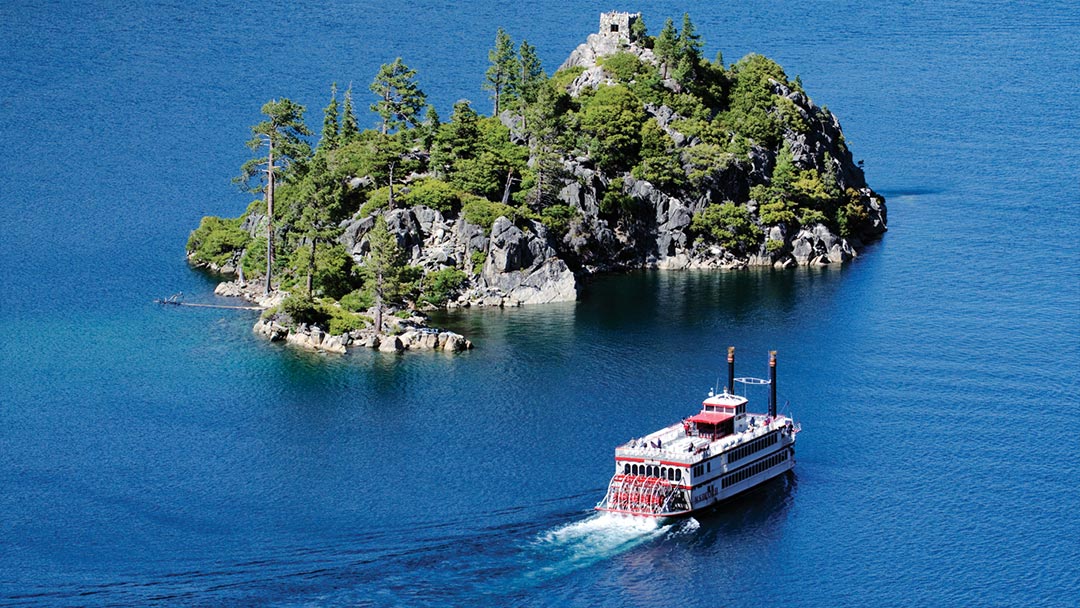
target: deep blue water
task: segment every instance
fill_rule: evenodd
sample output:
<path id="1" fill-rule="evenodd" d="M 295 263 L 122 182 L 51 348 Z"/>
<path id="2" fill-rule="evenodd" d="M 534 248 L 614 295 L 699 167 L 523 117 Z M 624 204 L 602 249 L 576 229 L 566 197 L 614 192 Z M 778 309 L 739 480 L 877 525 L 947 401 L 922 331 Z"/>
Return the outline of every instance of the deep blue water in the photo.
<path id="1" fill-rule="evenodd" d="M 203 214 L 239 215 L 249 200 L 228 183 L 248 154 L 242 143 L 264 100 L 287 95 L 310 107 L 309 123 L 319 125 L 330 82 L 354 83 L 360 102 L 377 66 L 401 54 L 444 116 L 459 97 L 487 106 L 479 86 L 496 26 L 537 45 L 549 72 L 595 27 L 606 2 L 462 3 L 81 3 L 7 0 L 0 13 L 0 179 L 0 604 L 81 605 L 497 605 L 658 606 L 1075 605 L 1080 597 L 1080 468 L 1076 451 L 1080 429 L 1080 213 L 1076 192 L 1079 162 L 1080 8 L 1066 1 L 1017 6 L 986 2 L 650 3 L 641 5 L 651 29 L 689 9 L 712 55 L 720 49 L 729 62 L 753 50 L 775 58 L 838 116 L 872 186 L 889 197 L 890 232 L 847 267 L 787 272 L 643 273 L 596 279 L 578 304 L 454 314 L 438 320 L 471 336 L 478 348 L 457 356 L 353 354 L 344 359 L 295 353 L 254 339 L 248 312 L 157 309 L 149 300 L 183 290 L 190 299 L 211 300 L 212 279 L 189 269 L 182 258 L 185 236 Z M 690 413 L 719 374 L 726 345 L 737 345 L 740 374 L 762 375 L 768 348 L 780 351 L 780 394 L 803 425 L 795 473 L 706 516 L 660 529 L 616 523 L 589 512 L 607 485 L 614 445 Z"/>

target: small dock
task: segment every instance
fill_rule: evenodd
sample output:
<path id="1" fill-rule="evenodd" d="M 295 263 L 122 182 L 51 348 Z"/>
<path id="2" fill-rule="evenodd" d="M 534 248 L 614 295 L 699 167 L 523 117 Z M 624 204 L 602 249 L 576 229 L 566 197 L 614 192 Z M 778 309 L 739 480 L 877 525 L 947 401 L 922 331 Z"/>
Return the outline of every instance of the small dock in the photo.
<path id="1" fill-rule="evenodd" d="M 182 301 L 183 294 L 179 293 L 167 298 L 160 298 L 153 301 L 154 303 L 166 306 L 180 306 L 219 309 L 240 310 L 252 310 L 254 311 L 263 310 L 263 308 L 258 306 L 249 306 L 227 305 L 200 303 L 191 303 Z"/>

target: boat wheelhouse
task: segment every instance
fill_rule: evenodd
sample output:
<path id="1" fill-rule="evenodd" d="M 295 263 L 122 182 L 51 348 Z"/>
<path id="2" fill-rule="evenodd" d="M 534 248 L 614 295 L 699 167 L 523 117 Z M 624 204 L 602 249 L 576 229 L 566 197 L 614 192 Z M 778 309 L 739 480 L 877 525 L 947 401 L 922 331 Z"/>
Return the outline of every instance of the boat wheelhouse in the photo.
<path id="1" fill-rule="evenodd" d="M 645 517 L 676 517 L 709 507 L 790 470 L 794 465 L 794 442 L 800 427 L 791 418 L 776 413 L 776 352 L 770 352 L 768 380 L 734 377 L 734 346 L 728 349 L 728 385 L 720 395 L 710 391 L 699 412 L 677 423 L 617 447 L 615 451 L 615 471 L 605 496 L 597 506 L 597 510 Z M 747 413 L 747 398 L 734 393 L 735 382 L 769 385 L 769 405 L 766 413 Z"/>

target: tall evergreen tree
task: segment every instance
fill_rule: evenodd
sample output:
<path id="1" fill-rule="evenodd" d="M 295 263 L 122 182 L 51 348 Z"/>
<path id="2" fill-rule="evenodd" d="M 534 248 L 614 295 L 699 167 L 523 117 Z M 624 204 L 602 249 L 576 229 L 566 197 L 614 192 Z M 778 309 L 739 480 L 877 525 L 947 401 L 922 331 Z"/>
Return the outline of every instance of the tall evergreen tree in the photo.
<path id="1" fill-rule="evenodd" d="M 518 81 L 518 87 L 521 99 L 525 103 L 532 103 L 536 101 L 538 90 L 547 79 L 535 48 L 526 41 L 522 41 L 519 51 L 518 65 L 520 69 Z"/>
<path id="2" fill-rule="evenodd" d="M 461 100 L 454 104 L 450 122 L 445 124 L 441 125 L 435 137 L 430 158 L 430 166 L 438 175 L 447 176 L 453 172 L 453 166 L 456 161 L 471 159 L 475 157 L 480 144 L 481 132 L 479 126 L 479 115 L 472 109 L 469 100 Z"/>
<path id="3" fill-rule="evenodd" d="M 689 13 L 684 13 L 681 31 L 679 33 L 677 43 L 677 54 L 680 59 L 684 57 L 688 58 L 692 65 L 696 66 L 700 61 L 703 44 L 690 18 Z"/>
<path id="4" fill-rule="evenodd" d="M 647 27 L 644 21 L 643 17 L 639 16 L 631 25 L 630 30 L 630 40 L 633 42 L 646 42 L 647 44 L 648 38 Z"/>
<path id="5" fill-rule="evenodd" d="M 483 89 L 492 91 L 492 97 L 494 104 L 494 111 L 493 116 L 497 116 L 504 107 L 507 100 L 515 95 L 515 86 L 517 78 L 517 61 L 512 40 L 508 34 L 500 27 L 497 32 L 495 46 L 489 52 L 489 60 L 491 64 L 486 73 L 486 77 Z"/>
<path id="6" fill-rule="evenodd" d="M 560 179 L 565 172 L 560 151 L 560 139 L 566 127 L 566 115 L 559 109 L 559 96 L 564 94 L 546 83 L 539 87 L 535 103 L 529 105 L 526 112 L 526 129 L 529 140 L 531 170 L 535 176 L 535 184 L 527 198 L 528 202 L 541 209 L 556 197 L 561 185 Z"/>
<path id="7" fill-rule="evenodd" d="M 426 104 L 426 96 L 416 83 L 416 71 L 411 69 L 398 56 L 393 63 L 382 65 L 369 88 L 380 100 L 370 106 L 381 118 L 381 133 L 385 135 L 390 130 L 405 126 L 409 124 L 415 125 L 419 124 L 419 116 Z"/>
<path id="8" fill-rule="evenodd" d="M 685 85 L 695 82 L 698 78 L 700 70 L 702 43 L 690 18 L 688 13 L 684 13 L 682 28 L 677 37 L 675 52 L 675 72 L 674 77 L 680 84 Z"/>
<path id="9" fill-rule="evenodd" d="M 337 93 L 337 87 L 335 82 L 331 87 L 331 100 L 324 110 L 324 118 L 322 130 L 318 147 L 319 151 L 335 149 L 338 145 L 339 123 Z"/>
<path id="10" fill-rule="evenodd" d="M 319 245 L 331 242 L 337 234 L 337 224 L 344 216 L 344 185 L 327 164 L 327 158 L 322 155 L 316 155 L 303 181 L 299 184 L 297 202 L 289 214 L 289 222 L 294 226 L 298 242 L 297 249 L 306 244 L 308 249 L 303 257 L 307 268 L 306 289 L 309 300 L 313 295 L 313 280 L 317 270 L 317 249 Z"/>
<path id="11" fill-rule="evenodd" d="M 793 161 L 793 156 L 790 148 L 786 143 L 782 143 L 778 152 L 775 165 L 771 179 L 771 186 L 781 192 L 787 192 L 791 190 L 797 174 Z"/>
<path id="12" fill-rule="evenodd" d="M 389 232 L 384 215 L 380 213 L 376 218 L 374 226 L 367 236 L 370 250 L 364 269 L 370 274 L 375 302 L 374 326 L 377 334 L 382 334 L 382 324 L 383 306 L 386 301 L 397 296 L 400 272 L 406 262 L 404 251 L 398 243 L 395 235 Z"/>
<path id="13" fill-rule="evenodd" d="M 353 106 L 352 97 L 352 87 L 351 84 L 344 94 L 344 99 L 341 122 L 341 127 L 338 139 L 339 145 L 344 145 L 351 142 L 358 136 L 359 132 L 357 120 Z"/>
<path id="14" fill-rule="evenodd" d="M 265 292 L 270 294 L 272 269 L 274 258 L 274 200 L 275 174 L 280 169 L 288 169 L 297 163 L 307 160 L 311 154 L 310 145 L 302 138 L 311 134 L 303 121 L 304 107 L 287 99 L 268 101 L 260 111 L 269 118 L 251 127 L 253 137 L 247 142 L 247 146 L 254 152 L 265 146 L 268 156 L 252 159 L 244 163 L 239 176 L 233 180 L 249 191 L 261 191 L 265 193 L 267 209 L 267 243 Z M 265 176 L 265 188 L 261 184 L 261 178 L 256 186 L 251 183 L 258 176 Z"/>
<path id="15" fill-rule="evenodd" d="M 666 80 L 668 76 L 669 65 L 677 61 L 678 53 L 677 55 L 678 36 L 672 19 L 668 18 L 663 27 L 654 44 L 654 52 L 656 56 L 661 62 L 663 66 L 663 76 Z"/>
<path id="16" fill-rule="evenodd" d="M 438 113 L 433 105 L 428 105 L 423 122 L 422 122 L 419 130 L 421 131 L 419 141 L 421 148 L 430 152 L 432 148 L 436 134 L 438 133 L 441 123 Z"/>

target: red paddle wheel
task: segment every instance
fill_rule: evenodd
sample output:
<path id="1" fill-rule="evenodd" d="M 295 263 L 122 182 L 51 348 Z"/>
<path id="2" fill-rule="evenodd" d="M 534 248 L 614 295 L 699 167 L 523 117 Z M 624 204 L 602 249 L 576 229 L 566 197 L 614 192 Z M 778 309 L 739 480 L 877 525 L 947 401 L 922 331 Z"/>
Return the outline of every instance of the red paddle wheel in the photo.
<path id="1" fill-rule="evenodd" d="M 642 516 L 655 516 L 672 511 L 672 503 L 679 494 L 678 489 L 667 480 L 656 477 L 651 477 L 618 473 L 611 480 L 606 496 L 597 507 L 598 509 Z"/>

